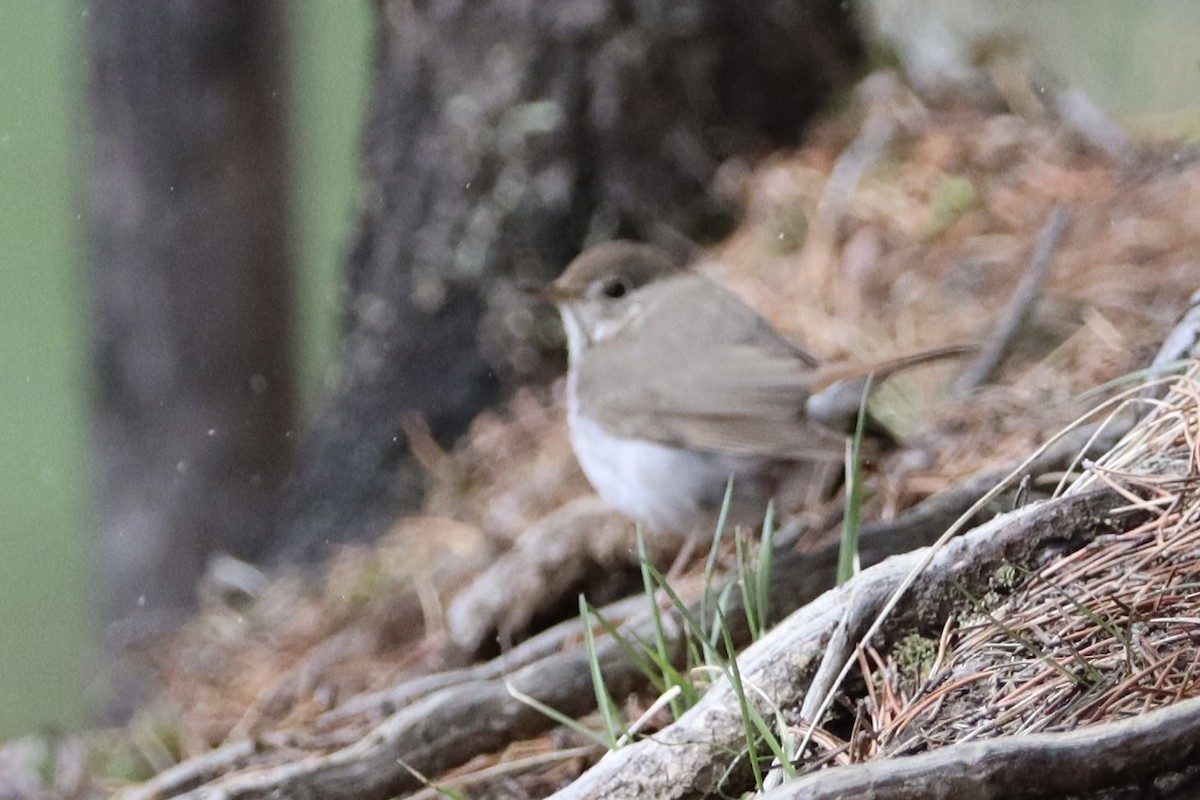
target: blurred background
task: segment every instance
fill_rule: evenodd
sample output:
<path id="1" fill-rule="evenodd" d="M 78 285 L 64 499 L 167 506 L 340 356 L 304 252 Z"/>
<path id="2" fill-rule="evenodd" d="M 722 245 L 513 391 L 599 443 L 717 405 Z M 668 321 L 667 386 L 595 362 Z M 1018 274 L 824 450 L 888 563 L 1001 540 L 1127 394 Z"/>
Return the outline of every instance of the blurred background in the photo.
<path id="1" fill-rule="evenodd" d="M 96 615 L 93 527 L 97 481 L 89 420 L 90 322 L 83 225 L 87 187 L 83 140 L 90 119 L 84 102 L 89 66 L 83 31 L 90 3 L 79 0 L 45 0 L 41 3 L 0 5 L 0 310 L 0 611 L 0 684 L 7 698 L 0 706 L 0 739 L 37 729 L 79 727 L 85 723 L 84 693 L 93 674 L 87 649 Z M 373 14 L 367 0 L 299 0 L 286 4 L 287 148 L 294 278 L 294 353 L 301 420 L 315 405 L 336 344 L 338 300 L 356 216 L 359 137 L 367 99 Z M 1197 138 L 1200 98 L 1200 19 L 1194 0 L 1166 0 L 1137 4 L 1116 0 L 1006 3 L 998 20 L 986 20 L 976 4 L 929 1 L 918 5 L 938 10 L 932 17 L 911 12 L 909 2 L 869 4 L 882 36 L 929 38 L 1005 30 L 1030 41 L 1039 61 L 1136 131 Z M 916 20 L 939 19 L 939 27 L 922 27 Z"/>
<path id="2" fill-rule="evenodd" d="M 48 0 L 37 5 L 5 4 L 0 8 L 0 273 L 0 513 L 0 680 L 6 699 L 0 706 L 0 739 L 41 728 L 77 728 L 85 722 L 83 694 L 91 672 L 86 650 L 96 602 L 90 533 L 97 485 L 88 417 L 90 335 L 83 224 L 87 188 L 82 133 L 88 121 L 84 100 L 88 68 L 84 32 L 88 3 L 77 0 Z M 292 283 L 297 315 L 294 348 L 301 410 L 315 402 L 336 343 L 338 300 L 355 217 L 358 143 L 366 99 L 372 10 L 368 2 L 318 1 L 289 4 L 286 66 L 291 80 L 288 125 L 295 258 L 300 270 Z"/>

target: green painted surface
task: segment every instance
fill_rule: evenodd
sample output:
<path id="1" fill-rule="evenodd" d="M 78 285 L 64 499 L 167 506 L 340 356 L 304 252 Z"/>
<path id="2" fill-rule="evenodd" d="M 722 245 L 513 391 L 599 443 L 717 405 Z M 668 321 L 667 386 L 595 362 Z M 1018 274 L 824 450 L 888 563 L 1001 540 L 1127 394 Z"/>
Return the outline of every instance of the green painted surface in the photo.
<path id="1" fill-rule="evenodd" d="M 83 288 L 74 266 L 80 253 L 75 199 L 78 182 L 72 152 L 80 76 L 78 6 L 69 0 L 47 0 L 41 4 L 7 4 L 0 16 L 0 255 L 0 681 L 5 699 L 0 704 L 0 738 L 41 726 L 72 727 L 82 722 L 83 647 L 87 624 L 84 498 L 89 494 L 85 416 Z"/>
<path id="2" fill-rule="evenodd" d="M 352 243 L 358 200 L 360 133 L 365 115 L 369 75 L 372 11 L 368 0 L 309 0 L 292 21 L 292 62 L 295 73 L 293 101 L 295 123 L 291 140 L 299 191 L 293 204 L 296 214 L 296 248 L 301 268 L 297 283 L 300 387 L 303 406 L 311 409 L 319 394 L 336 346 L 345 260 Z"/>

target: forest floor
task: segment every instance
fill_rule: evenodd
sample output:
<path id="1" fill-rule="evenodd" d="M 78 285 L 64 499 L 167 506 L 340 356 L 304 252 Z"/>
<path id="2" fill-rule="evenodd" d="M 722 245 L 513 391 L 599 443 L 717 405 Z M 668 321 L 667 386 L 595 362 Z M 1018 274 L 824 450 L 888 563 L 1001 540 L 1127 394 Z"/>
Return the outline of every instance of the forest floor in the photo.
<path id="1" fill-rule="evenodd" d="M 961 362 L 901 374 L 881 390 L 874 405 L 907 446 L 868 465 L 863 518 L 885 522 L 939 491 L 1023 458 L 1084 411 L 1125 386 L 1092 391 L 1147 365 L 1200 286 L 1200 163 L 1196 149 L 1142 142 L 1127 160 L 1097 151 L 1060 123 L 970 109 L 933 109 L 901 91 L 817 123 L 799 148 L 754 165 L 727 164 L 719 179 L 744 202 L 745 218 L 732 237 L 705 252 L 698 267 L 730 286 L 786 333 L 828 362 L 865 361 L 943 344 L 989 340 L 1028 269 L 1053 210 L 1063 208 L 1068 219 L 1037 297 L 1000 370 L 965 397 L 952 390 Z M 467 669 L 577 614 L 576 594 L 585 588 L 597 604 L 613 600 L 637 575 L 635 560 L 616 549 L 587 553 L 588 569 L 557 580 L 545 577 L 557 596 L 522 605 L 477 584 L 478 601 L 453 603 L 508 555 L 520 551 L 522 536 L 571 502 L 591 494 L 566 440 L 562 382 L 520 391 L 503 409 L 482 414 L 455 450 L 445 453 L 413 427 L 431 487 L 423 514 L 402 520 L 375 546 L 346 547 L 331 560 L 321 580 L 287 573 L 246 594 L 214 581 L 204 586 L 199 613 L 176 634 L 145 649 L 162 688 L 127 728 L 60 741 L 45 755 L 56 797 L 103 793 L 248 740 L 271 752 L 263 764 L 299 761 L 349 747 L 386 722 L 396 706 L 360 702 L 395 687 Z M 599 758 L 600 750 L 567 728 L 512 736 L 429 779 L 475 797 L 542 797 L 571 781 Z M 816 551 L 838 536 L 843 496 L 805 510 L 805 533 L 795 547 Z M 655 697 L 643 688 L 618 701 L 629 720 L 637 717 Z M 884 120 L 886 134 L 872 147 L 863 145 L 864 119 Z M 627 524 L 605 517 L 614 541 L 632 541 Z M 680 582 L 692 587 L 704 571 L 702 556 Z M 245 753 L 231 761 L 243 769 L 255 762 Z M 492 768 L 494 777 L 454 783 Z M 722 570 L 736 558 L 723 551 Z"/>

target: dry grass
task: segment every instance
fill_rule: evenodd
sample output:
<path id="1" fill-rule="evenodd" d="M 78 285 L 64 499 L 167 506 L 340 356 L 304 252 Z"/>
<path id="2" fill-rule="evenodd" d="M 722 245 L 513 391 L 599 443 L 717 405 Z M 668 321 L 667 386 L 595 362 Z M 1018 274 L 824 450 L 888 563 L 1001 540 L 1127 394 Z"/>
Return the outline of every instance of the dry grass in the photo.
<path id="1" fill-rule="evenodd" d="M 1198 364 L 1174 385 L 1169 395 L 1110 453 L 1067 491 L 1081 491 L 1104 483 L 1128 498 L 1131 505 L 1154 511 L 1154 519 L 1124 534 L 1105 537 L 1078 551 L 1048 563 L 1034 575 L 1014 571 L 994 577 L 995 591 L 986 598 L 966 598 L 961 618 L 948 621 L 939 641 L 902 647 L 884 659 L 877 651 L 860 655 L 860 665 L 871 678 L 854 748 L 846 747 L 856 759 L 867 760 L 923 751 L 950 743 L 1006 735 L 1070 730 L 1084 725 L 1121 719 L 1200 695 L 1200 494 L 1200 368 Z"/>

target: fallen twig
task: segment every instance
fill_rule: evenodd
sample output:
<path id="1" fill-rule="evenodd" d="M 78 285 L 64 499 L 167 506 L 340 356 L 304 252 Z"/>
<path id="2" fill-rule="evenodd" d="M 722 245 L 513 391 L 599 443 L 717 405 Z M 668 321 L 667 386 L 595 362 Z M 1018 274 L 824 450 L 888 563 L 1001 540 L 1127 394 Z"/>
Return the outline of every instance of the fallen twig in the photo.
<path id="1" fill-rule="evenodd" d="M 973 800 L 977 798 L 1076 797 L 1100 796 L 1100 792 L 1136 789 L 1147 779 L 1176 774 L 1175 794 L 1154 794 L 1158 797 L 1194 797 L 1200 769 L 1200 699 L 1194 699 L 1124 720 L 1062 733 L 1028 735 L 950 745 L 928 753 L 823 771 L 798 779 L 763 796 L 762 800 L 819 800 L 868 796 L 876 800 L 924 800 L 931 797 Z"/>
<path id="2" fill-rule="evenodd" d="M 1056 207 L 1051 213 L 1041 233 L 1027 269 L 1020 280 L 1006 313 L 977 357 L 963 371 L 956 382 L 955 389 L 960 395 L 969 393 L 991 378 L 1030 314 L 1052 262 L 1055 251 L 1068 223 L 1068 213 L 1061 207 Z"/>

